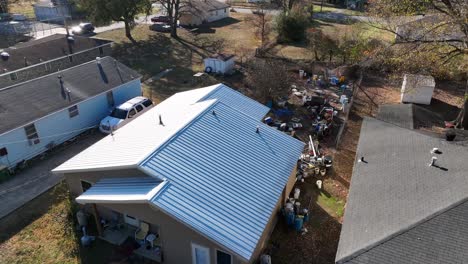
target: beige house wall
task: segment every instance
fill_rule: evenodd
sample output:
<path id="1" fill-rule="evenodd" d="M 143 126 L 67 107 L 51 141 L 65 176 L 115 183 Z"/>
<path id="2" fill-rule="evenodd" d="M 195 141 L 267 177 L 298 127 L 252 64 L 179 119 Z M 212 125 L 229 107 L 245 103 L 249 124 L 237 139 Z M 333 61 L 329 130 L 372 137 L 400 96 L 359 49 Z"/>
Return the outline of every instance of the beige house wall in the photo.
<path id="1" fill-rule="evenodd" d="M 88 172 L 72 173 L 68 173 L 64 175 L 69 188 L 72 195 L 79 196 L 82 192 L 81 181 L 85 181 L 94 184 L 101 179 L 106 178 L 112 178 L 147 177 L 149 177 L 139 170 L 135 168 L 135 169 L 114 170 L 102 171 Z"/>
<path id="2" fill-rule="evenodd" d="M 221 247 L 216 243 L 208 239 L 155 207 L 148 204 L 100 204 L 97 206 L 101 217 L 111 220 L 112 210 L 124 214 L 128 214 L 150 224 L 150 229 L 153 233 L 159 231 L 161 240 L 164 259 L 164 263 L 192 263 L 192 243 L 209 248 L 210 252 L 211 263 L 216 264 L 216 249 L 229 253 L 233 256 L 233 264 L 239 264 L 244 263 L 241 258 L 237 257 L 231 252 Z M 103 178 L 130 177 L 140 177 L 145 176 L 142 172 L 137 169 L 129 169 L 125 170 L 72 173 L 65 175 L 66 180 L 70 187 L 71 194 L 78 196 L 82 193 L 81 184 L 81 180 L 87 181 L 93 184 Z M 282 206 L 292 190 L 296 179 L 296 169 L 293 169 L 283 192 L 278 201 L 274 211 L 262 235 L 251 259 L 253 264 L 259 257 L 263 250 L 277 222 L 280 210 Z"/>

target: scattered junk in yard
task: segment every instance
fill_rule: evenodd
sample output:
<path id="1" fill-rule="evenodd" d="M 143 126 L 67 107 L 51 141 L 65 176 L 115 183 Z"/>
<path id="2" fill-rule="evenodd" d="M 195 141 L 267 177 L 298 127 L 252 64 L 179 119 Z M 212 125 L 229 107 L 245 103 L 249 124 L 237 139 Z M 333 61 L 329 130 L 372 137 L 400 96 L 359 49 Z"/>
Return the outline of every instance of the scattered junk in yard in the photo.
<path id="1" fill-rule="evenodd" d="M 342 133 L 353 101 L 354 84 L 346 81 L 348 75 L 327 71 L 315 74 L 299 69 L 299 81 L 291 87 L 289 95 L 285 97 L 275 98 L 267 104 L 272 110 L 272 114 L 264 119 L 264 123 L 308 143 L 298 162 L 296 178 L 296 185 L 282 210 L 285 221 L 288 227 L 303 235 L 308 234 L 307 224 L 311 216 L 309 209 L 312 198 L 306 206 L 304 199 L 309 199 L 303 183 L 310 180 L 319 192 L 323 191 L 325 178 L 333 166 L 333 158 L 329 155 L 327 146 L 337 144 Z"/>

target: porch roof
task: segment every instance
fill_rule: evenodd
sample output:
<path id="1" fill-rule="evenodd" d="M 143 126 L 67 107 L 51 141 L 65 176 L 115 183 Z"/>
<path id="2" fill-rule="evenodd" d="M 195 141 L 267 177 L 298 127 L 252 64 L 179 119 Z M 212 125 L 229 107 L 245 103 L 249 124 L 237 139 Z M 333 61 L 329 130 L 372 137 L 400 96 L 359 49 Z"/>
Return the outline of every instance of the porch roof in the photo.
<path id="1" fill-rule="evenodd" d="M 165 184 L 165 182 L 153 177 L 144 177 L 142 178 L 109 178 L 100 180 L 80 196 L 76 198 L 77 202 L 82 204 L 91 203 L 139 203 L 137 202 L 145 203 L 155 195 Z"/>

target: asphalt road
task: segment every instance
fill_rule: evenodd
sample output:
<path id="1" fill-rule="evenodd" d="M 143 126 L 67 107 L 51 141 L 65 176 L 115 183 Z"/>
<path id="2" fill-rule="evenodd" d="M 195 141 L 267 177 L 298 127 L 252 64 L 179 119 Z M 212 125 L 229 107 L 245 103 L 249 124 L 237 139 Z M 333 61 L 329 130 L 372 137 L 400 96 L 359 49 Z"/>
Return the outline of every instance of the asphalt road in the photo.
<path id="1" fill-rule="evenodd" d="M 61 175 L 52 174 L 51 170 L 61 164 L 104 137 L 101 133 L 96 132 L 85 137 L 80 137 L 74 142 L 66 146 L 62 147 L 53 153 L 49 155 L 43 160 L 39 160 L 29 167 L 15 175 L 12 179 L 0 184 L 0 219 L 4 217 L 54 186 L 63 179 Z"/>

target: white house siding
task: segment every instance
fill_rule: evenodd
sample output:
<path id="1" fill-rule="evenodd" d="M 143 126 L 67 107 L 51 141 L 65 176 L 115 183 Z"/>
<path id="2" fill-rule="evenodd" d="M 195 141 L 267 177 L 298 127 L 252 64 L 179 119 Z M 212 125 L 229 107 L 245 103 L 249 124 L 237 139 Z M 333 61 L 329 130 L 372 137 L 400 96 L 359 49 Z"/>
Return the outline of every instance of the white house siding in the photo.
<path id="1" fill-rule="evenodd" d="M 230 10 L 231 9 L 228 8 L 224 9 L 210 11 L 202 14 L 193 15 L 191 14 L 183 14 L 180 18 L 179 20 L 181 25 L 188 25 L 197 26 L 202 24 L 205 22 L 213 22 L 230 16 Z"/>
<path id="2" fill-rule="evenodd" d="M 84 128 L 90 127 L 98 125 L 101 119 L 108 115 L 111 108 L 108 104 L 107 97 L 107 91 L 94 97 L 88 99 L 77 104 L 79 113 L 76 117 L 70 118 L 68 108 L 52 113 L 33 122 L 40 139 L 40 143 L 35 145 L 29 145 L 24 128 L 25 124 L 15 129 L 0 135 L 0 148 L 7 147 L 8 155 L 0 158 L 0 163 L 12 167 L 21 161 L 30 159 L 47 150 L 46 146 L 50 143 L 59 144 L 85 131 Z M 113 89 L 113 93 L 115 105 L 120 104 L 136 96 L 141 96 L 141 84 L 139 79 L 137 79 Z"/>
<path id="3" fill-rule="evenodd" d="M 230 12 L 229 8 L 224 8 L 226 9 L 214 10 L 209 12 L 209 14 L 206 19 L 207 22 L 212 22 L 223 19 L 224 18 L 229 17 L 230 13 Z"/>

